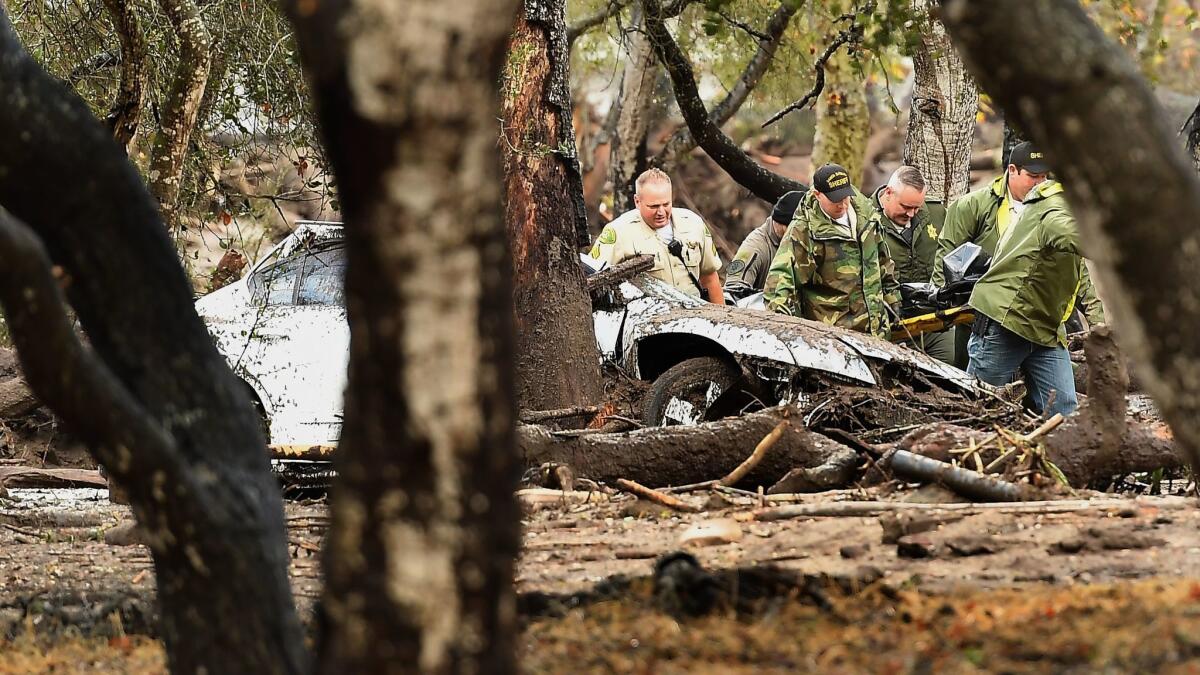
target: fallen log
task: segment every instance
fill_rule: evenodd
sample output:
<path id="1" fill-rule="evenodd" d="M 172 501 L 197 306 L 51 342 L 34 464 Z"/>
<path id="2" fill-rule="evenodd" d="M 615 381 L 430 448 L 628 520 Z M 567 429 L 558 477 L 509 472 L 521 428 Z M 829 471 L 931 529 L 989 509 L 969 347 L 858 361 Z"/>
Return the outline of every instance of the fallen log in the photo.
<path id="1" fill-rule="evenodd" d="M 0 487 L 13 488 L 107 488 L 107 482 L 98 471 L 66 468 L 45 469 L 21 466 L 2 466 L 0 470 Z"/>
<path id="2" fill-rule="evenodd" d="M 916 512 L 945 514 L 976 515 L 989 512 L 1011 514 L 1048 514 L 1078 512 L 1117 512 L 1132 508 L 1151 508 L 1169 510 L 1195 508 L 1195 499 L 1182 497 L 1140 497 L 1135 499 L 1120 498 L 1089 500 L 1054 500 L 1021 502 L 959 503 L 941 504 L 906 502 L 870 502 L 854 501 L 800 504 L 756 510 L 752 516 L 758 521 L 770 521 L 799 518 L 832 517 L 869 517 L 891 512 Z"/>
<path id="3" fill-rule="evenodd" d="M 571 465 L 577 476 L 608 482 L 623 478 L 646 485 L 663 486 L 706 482 L 728 475 L 750 455 L 755 444 L 765 437 L 785 418 L 797 419 L 800 415 L 794 406 L 784 406 L 734 418 L 693 426 L 650 428 L 624 433 L 602 433 L 573 437 L 561 437 L 540 426 L 524 425 L 518 427 L 518 444 L 526 468 L 549 462 Z M 795 424 L 784 425 L 779 438 L 742 480 L 744 486 L 770 486 L 794 468 L 821 466 L 832 456 L 849 450 L 844 446 Z"/>
<path id="4" fill-rule="evenodd" d="M 891 456 L 890 465 L 897 476 L 923 482 L 940 484 L 965 497 L 979 501 L 992 502 L 1011 502 L 1020 500 L 1026 495 L 1021 486 L 989 477 L 982 473 L 954 466 L 941 461 L 902 450 L 898 450 Z"/>
<path id="5" fill-rule="evenodd" d="M 594 417 L 601 409 L 597 406 L 578 406 L 570 408 L 547 410 L 522 410 L 519 414 L 519 421 L 528 424 L 538 424 L 555 420 L 582 417 Z"/>
<path id="6" fill-rule="evenodd" d="M 587 277 L 587 287 L 593 298 L 624 281 L 640 273 L 652 269 L 654 265 L 654 257 L 650 255 L 641 255 L 632 257 Z"/>

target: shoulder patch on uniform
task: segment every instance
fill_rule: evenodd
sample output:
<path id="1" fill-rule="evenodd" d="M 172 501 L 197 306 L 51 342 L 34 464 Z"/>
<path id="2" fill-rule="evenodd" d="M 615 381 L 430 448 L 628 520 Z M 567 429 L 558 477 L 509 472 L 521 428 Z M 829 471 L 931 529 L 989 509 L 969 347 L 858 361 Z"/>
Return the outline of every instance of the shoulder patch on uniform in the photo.
<path id="1" fill-rule="evenodd" d="M 739 274 L 744 270 L 746 266 L 746 262 L 739 259 L 735 259 L 730 262 L 727 272 L 730 274 Z"/>
<path id="2" fill-rule="evenodd" d="M 598 243 L 608 245 L 615 244 L 617 240 L 617 235 L 615 229 L 610 226 L 606 226 L 598 238 Z"/>

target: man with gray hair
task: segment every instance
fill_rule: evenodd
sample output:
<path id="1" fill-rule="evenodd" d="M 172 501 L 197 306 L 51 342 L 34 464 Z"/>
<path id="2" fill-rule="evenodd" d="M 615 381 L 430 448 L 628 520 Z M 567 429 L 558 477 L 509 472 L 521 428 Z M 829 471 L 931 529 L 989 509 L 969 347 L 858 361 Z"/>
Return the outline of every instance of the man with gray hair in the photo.
<path id="1" fill-rule="evenodd" d="M 887 184 L 875 191 L 873 198 L 878 223 L 894 263 L 897 280 L 901 283 L 926 283 L 930 279 L 940 231 L 944 222 L 946 210 L 940 202 L 926 199 L 926 181 L 918 168 L 911 166 L 901 166 L 891 176 Z M 902 344 L 922 351 L 946 363 L 954 364 L 954 342 L 948 330 L 919 336 Z"/>
<path id="2" fill-rule="evenodd" d="M 638 255 L 653 255 L 655 263 L 649 274 L 692 296 L 702 297 L 715 304 L 724 304 L 719 272 L 722 266 L 709 229 L 700 216 L 686 209 L 673 209 L 671 178 L 660 169 L 649 169 L 636 179 L 635 203 L 637 208 L 616 218 L 604 228 L 590 252 L 591 257 L 602 263 L 613 265 Z"/>

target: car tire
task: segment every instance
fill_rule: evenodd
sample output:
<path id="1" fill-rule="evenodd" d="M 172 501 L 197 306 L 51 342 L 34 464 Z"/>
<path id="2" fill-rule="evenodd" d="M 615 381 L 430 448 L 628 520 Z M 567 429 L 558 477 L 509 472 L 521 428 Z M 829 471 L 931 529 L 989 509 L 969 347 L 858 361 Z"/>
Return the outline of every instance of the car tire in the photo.
<path id="1" fill-rule="evenodd" d="M 663 373 L 656 379 L 647 393 L 643 409 L 643 422 L 648 426 L 666 426 L 698 423 L 717 419 L 739 412 L 744 403 L 755 400 L 748 389 L 743 373 L 734 363 L 715 357 L 697 357 L 680 362 Z"/>

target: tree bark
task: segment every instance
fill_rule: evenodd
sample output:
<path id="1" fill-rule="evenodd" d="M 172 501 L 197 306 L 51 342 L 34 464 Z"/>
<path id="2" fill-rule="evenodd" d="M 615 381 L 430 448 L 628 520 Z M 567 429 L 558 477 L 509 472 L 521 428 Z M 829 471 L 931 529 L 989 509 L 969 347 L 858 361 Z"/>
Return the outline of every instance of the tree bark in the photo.
<path id="1" fill-rule="evenodd" d="M 699 94 L 691 65 L 666 27 L 664 21 L 669 14 L 658 0 L 642 0 L 646 11 L 645 26 L 656 54 L 670 76 L 675 96 L 686 124 L 697 143 L 731 178 L 763 200 L 772 203 L 789 191 L 806 190 L 807 186 L 774 173 L 762 167 L 744 152 L 712 121 Z"/>
<path id="2" fill-rule="evenodd" d="M 803 415 L 794 408 L 782 407 L 748 415 L 694 426 L 644 429 L 627 433 L 607 433 L 568 437 L 555 436 L 543 427 L 524 425 L 518 428 L 518 446 L 527 468 L 553 462 L 569 465 L 576 476 L 607 482 L 623 478 L 651 486 L 682 485 L 721 478 L 739 466 L 786 415 L 800 420 Z M 743 480 L 743 484 L 771 486 L 797 467 L 818 467 L 832 456 L 846 452 L 846 446 L 805 429 L 798 421 L 785 428 L 781 437 Z"/>
<path id="3" fill-rule="evenodd" d="M 826 84 L 818 99 L 816 110 L 816 127 L 812 160 L 814 168 L 829 163 L 839 164 L 846 169 L 853 182 L 861 186 L 866 146 L 870 124 L 863 79 L 855 69 L 852 57 L 847 48 L 840 49 L 825 63 Z"/>
<path id="4" fill-rule="evenodd" d="M 211 38 L 197 6 L 193 0 L 158 0 L 174 29 L 179 45 L 178 63 L 160 120 L 160 129 L 156 136 L 152 149 L 149 178 L 150 189 L 159 202 L 163 220 L 173 232 L 180 226 L 178 208 L 185 158 L 207 82 L 211 55 Z"/>
<path id="5" fill-rule="evenodd" d="M 1062 180 L 1078 221 L 1085 248 L 1103 284 L 1122 347 L 1174 431 L 1176 441 L 1195 466 L 1200 466 L 1200 343 L 1194 338 L 1200 328 L 1200 283 L 1195 276 L 1195 256 L 1200 247 L 1200 181 L 1136 65 L 1093 24 L 1078 4 L 1070 0 L 1030 3 L 1019 0 L 994 0 L 984 3 L 950 0 L 944 7 L 944 20 L 968 66 L 980 83 L 1044 150 Z"/>
<path id="6" fill-rule="evenodd" d="M 577 248 L 587 245 L 588 237 L 582 182 L 572 126 L 563 0 L 528 1 L 510 39 L 502 83 L 503 141 L 500 145 L 505 177 L 505 220 L 513 256 L 518 400 L 522 409 L 545 410 L 599 403 L 603 396 L 596 339 L 592 328 L 591 301 L 578 260 Z"/>
<path id="7" fill-rule="evenodd" d="M 634 208 L 635 181 L 638 175 L 647 168 L 646 155 L 646 140 L 650 123 L 650 108 L 659 70 L 653 49 L 644 29 L 644 5 L 640 2 L 635 2 L 631 18 L 632 28 L 624 32 L 624 47 L 626 55 L 620 95 L 615 104 L 618 110 L 614 131 L 610 136 L 609 180 L 613 190 L 613 212 L 619 214 Z"/>
<path id="8" fill-rule="evenodd" d="M 920 169 L 927 183 L 927 198 L 949 203 L 966 193 L 970 187 L 970 161 L 978 102 L 978 91 L 940 22 L 929 14 L 932 0 L 913 0 L 913 6 L 924 18 L 920 48 L 912 53 L 915 75 L 913 101 L 910 109 L 907 134 L 903 150 L 903 163 Z"/>
<path id="9" fill-rule="evenodd" d="M 107 129 L 91 116 L 86 105 L 40 68 L 21 47 L 5 15 L 0 13 L 0 171 L 0 202 L 7 211 L 0 219 L 0 248 L 6 262 L 0 280 L 0 294 L 26 377 L 36 393 L 91 450 L 128 494 L 139 523 L 150 533 L 168 661 L 174 672 L 302 672 L 305 668 L 303 639 L 288 583 L 285 529 L 278 487 L 271 475 L 260 423 L 242 386 L 217 350 L 193 307 L 190 284 L 181 270 L 155 201 Z M 62 305 L 60 285 L 66 289 L 90 345 L 82 346 Z"/>
<path id="10" fill-rule="evenodd" d="M 104 0 L 104 5 L 112 20 L 121 48 L 121 76 L 117 95 L 111 106 L 105 122 L 112 131 L 115 141 L 127 151 L 138 129 L 143 102 L 146 76 L 147 45 L 135 7 L 136 3 L 126 0 Z"/>
<path id="11" fill-rule="evenodd" d="M 512 589 L 513 562 L 519 546 L 519 512 L 514 494 L 519 472 L 513 444 L 514 427 L 511 264 L 503 225 L 497 148 L 498 82 L 506 38 L 514 26 L 516 2 L 415 0 L 314 3 L 298 0 L 288 3 L 344 209 L 348 260 L 346 292 L 351 339 L 345 418 L 331 505 L 331 528 L 324 555 L 325 590 L 318 670 L 333 673 L 398 672 L 514 672 L 515 602 Z"/>

